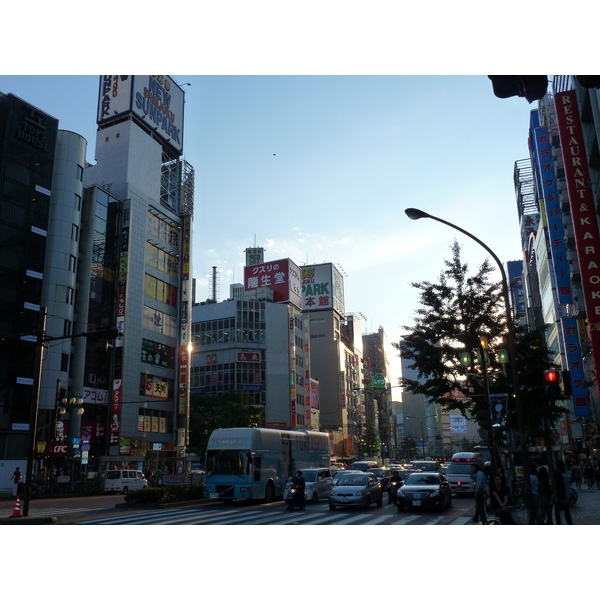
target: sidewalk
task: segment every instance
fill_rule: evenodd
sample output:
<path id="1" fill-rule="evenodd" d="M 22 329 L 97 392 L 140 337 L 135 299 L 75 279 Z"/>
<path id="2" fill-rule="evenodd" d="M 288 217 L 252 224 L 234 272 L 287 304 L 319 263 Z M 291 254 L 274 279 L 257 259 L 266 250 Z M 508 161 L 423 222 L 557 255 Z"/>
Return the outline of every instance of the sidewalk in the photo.
<path id="1" fill-rule="evenodd" d="M 570 508 L 570 512 L 574 525 L 600 525 L 600 490 L 595 486 L 590 490 L 586 484 L 582 484 L 581 490 L 578 490 L 578 499 L 576 505 Z M 517 525 L 528 525 L 528 520 L 527 509 L 519 510 L 511 513 Z M 564 512 L 561 511 L 561 525 L 567 525 L 564 516 Z M 474 524 L 470 519 L 463 524 L 469 525 Z M 555 514 L 553 511 L 553 519 L 555 522 Z"/>

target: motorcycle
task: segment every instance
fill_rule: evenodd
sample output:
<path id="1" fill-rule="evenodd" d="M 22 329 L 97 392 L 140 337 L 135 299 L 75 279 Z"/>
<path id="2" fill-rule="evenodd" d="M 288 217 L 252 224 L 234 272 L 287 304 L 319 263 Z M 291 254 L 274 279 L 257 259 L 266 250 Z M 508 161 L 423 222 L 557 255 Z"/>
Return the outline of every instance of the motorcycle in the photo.
<path id="1" fill-rule="evenodd" d="M 285 501 L 287 505 L 287 509 L 292 510 L 297 506 L 299 508 L 303 510 L 305 509 L 306 501 L 306 493 L 304 489 L 297 485 L 291 484 L 288 490 L 287 496 Z"/>
<path id="2" fill-rule="evenodd" d="M 396 480 L 392 479 L 388 482 L 388 486 L 387 490 L 389 499 L 388 504 L 396 504 L 397 500 L 397 491 L 404 483 L 400 480 Z"/>

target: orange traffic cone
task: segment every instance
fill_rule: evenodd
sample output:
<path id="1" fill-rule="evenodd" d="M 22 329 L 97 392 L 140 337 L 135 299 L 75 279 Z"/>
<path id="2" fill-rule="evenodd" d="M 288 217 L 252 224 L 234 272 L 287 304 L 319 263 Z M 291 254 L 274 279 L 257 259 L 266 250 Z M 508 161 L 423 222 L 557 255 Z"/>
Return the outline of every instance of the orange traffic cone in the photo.
<path id="1" fill-rule="evenodd" d="M 15 518 L 22 517 L 20 506 L 20 497 L 21 496 L 17 495 L 16 502 L 15 506 L 13 510 L 13 515 L 12 513 L 11 518 Z"/>

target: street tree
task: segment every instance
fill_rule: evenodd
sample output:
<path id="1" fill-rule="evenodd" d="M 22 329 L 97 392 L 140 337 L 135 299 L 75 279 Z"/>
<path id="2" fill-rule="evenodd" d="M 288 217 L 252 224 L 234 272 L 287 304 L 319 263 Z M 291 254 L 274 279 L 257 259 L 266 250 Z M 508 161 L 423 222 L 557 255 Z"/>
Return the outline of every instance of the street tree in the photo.
<path id="1" fill-rule="evenodd" d="M 456 240 L 451 247 L 452 259 L 445 262 L 437 282 L 418 282 L 410 284 L 419 291 L 420 306 L 415 312 L 413 325 L 402 327 L 406 332 L 400 344 L 393 345 L 400 350 L 401 357 L 412 362 L 414 375 L 401 377 L 399 382 L 408 392 L 424 396 L 429 403 L 438 403 L 446 410 L 458 409 L 463 415 L 472 416 L 484 408 L 485 392 L 481 366 L 482 354 L 468 347 L 460 340 L 461 334 L 484 335 L 489 339 L 486 366 L 489 376 L 489 393 L 509 393 L 507 426 L 516 428 L 516 416 L 512 390 L 511 365 L 501 365 L 498 350 L 507 347 L 507 324 L 501 282 L 493 282 L 491 277 L 495 270 L 488 258 L 479 266 L 474 274 L 469 274 L 468 264 L 461 260 L 461 247 Z M 565 411 L 544 397 L 543 372 L 552 366 L 543 331 L 529 332 L 516 326 L 517 350 L 525 426 L 529 435 L 537 436 L 543 433 L 543 415 L 553 420 Z M 461 352 L 470 351 L 475 365 L 466 368 L 461 361 Z"/>
<path id="2" fill-rule="evenodd" d="M 363 433 L 362 438 L 359 442 L 359 451 L 362 456 L 376 456 L 378 453 L 378 443 L 376 434 L 372 423 L 367 423 L 364 429 Z"/>

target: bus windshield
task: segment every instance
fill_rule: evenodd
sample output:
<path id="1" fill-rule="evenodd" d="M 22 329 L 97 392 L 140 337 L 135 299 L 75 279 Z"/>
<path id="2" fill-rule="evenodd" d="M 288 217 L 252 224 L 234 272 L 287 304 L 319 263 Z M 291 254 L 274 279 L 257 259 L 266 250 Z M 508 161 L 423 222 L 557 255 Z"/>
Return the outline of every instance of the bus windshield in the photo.
<path id="1" fill-rule="evenodd" d="M 206 476 L 219 475 L 237 475 L 243 478 L 248 472 L 248 467 L 247 452 L 238 450 L 208 450 L 206 464 Z"/>

